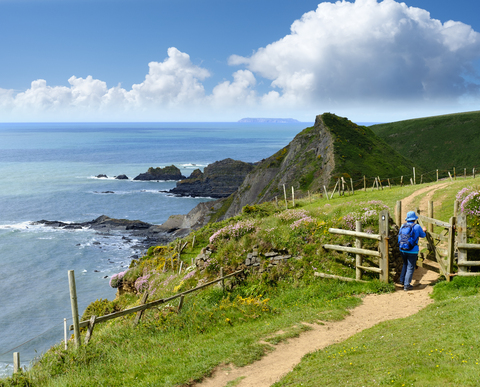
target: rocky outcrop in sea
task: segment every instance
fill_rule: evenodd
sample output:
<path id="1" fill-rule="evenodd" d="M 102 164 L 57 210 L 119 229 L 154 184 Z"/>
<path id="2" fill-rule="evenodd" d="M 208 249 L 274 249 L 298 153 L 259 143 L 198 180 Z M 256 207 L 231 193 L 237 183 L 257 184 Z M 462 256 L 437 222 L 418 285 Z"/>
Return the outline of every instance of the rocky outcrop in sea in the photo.
<path id="1" fill-rule="evenodd" d="M 177 180 L 185 179 L 186 177 L 182 175 L 180 169 L 172 164 L 171 166 L 167 166 L 163 168 L 158 167 L 156 168 L 150 167 L 146 173 L 141 173 L 132 180 L 154 181 Z"/>
<path id="2" fill-rule="evenodd" d="M 156 225 L 138 220 L 116 219 L 103 215 L 91 221 L 76 223 L 67 223 L 60 221 L 54 221 L 42 220 L 32 223 L 35 225 L 42 225 L 50 227 L 69 230 L 82 229 L 91 229 L 103 234 L 124 233 L 139 240 L 137 248 L 147 249 L 151 246 L 164 245 L 178 238 L 184 237 L 191 232 L 190 228 L 181 228 L 182 224 L 171 222 L 165 225 Z"/>
<path id="3" fill-rule="evenodd" d="M 242 183 L 246 175 L 254 169 L 254 164 L 244 162 L 228 158 L 223 160 L 214 162 L 206 167 L 203 172 L 198 169 L 194 170 L 190 176 L 186 179 L 180 180 L 175 187 L 168 192 L 181 196 L 221 198 L 227 197 L 234 193 Z"/>

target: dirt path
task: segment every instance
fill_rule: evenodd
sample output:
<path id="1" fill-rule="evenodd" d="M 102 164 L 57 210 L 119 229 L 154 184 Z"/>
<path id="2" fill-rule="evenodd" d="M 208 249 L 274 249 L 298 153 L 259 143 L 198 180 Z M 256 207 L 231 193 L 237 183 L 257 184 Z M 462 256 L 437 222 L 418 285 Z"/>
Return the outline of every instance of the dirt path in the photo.
<path id="1" fill-rule="evenodd" d="M 451 184 L 451 182 L 446 182 L 444 183 L 438 184 L 426 187 L 416 191 L 406 198 L 402 199 L 402 216 L 401 218 L 403 222 L 406 217 L 406 213 L 411 210 L 415 210 L 413 203 L 417 196 L 422 195 L 426 193 L 426 195 L 421 199 L 418 207 L 423 214 L 427 214 L 428 201 L 432 199 L 433 196 L 436 191 L 444 188 Z"/>
<path id="2" fill-rule="evenodd" d="M 378 295 L 368 295 L 363 298 L 363 303 L 351 311 L 350 315 L 340 322 L 328 322 L 323 325 L 312 324 L 313 329 L 301 334 L 299 338 L 289 339 L 287 343 L 281 343 L 275 346 L 275 349 L 260 360 L 248 366 L 237 368 L 229 366 L 218 367 L 212 376 L 199 383 L 196 387 L 225 387 L 229 382 L 241 380 L 234 386 L 243 387 L 266 387 L 270 386 L 293 369 L 301 360 L 304 355 L 342 341 L 363 330 L 371 327 L 383 321 L 406 317 L 414 314 L 432 302 L 429 296 L 432 290 L 432 284 L 437 280 L 437 273 L 419 268 L 415 271 L 412 284 L 417 285 L 412 291 L 405 292 L 401 286 L 395 293 Z"/>
<path id="3" fill-rule="evenodd" d="M 296 366 L 304 355 L 342 341 L 363 330 L 371 327 L 383 321 L 406 317 L 414 314 L 432 302 L 429 295 L 432 290 L 432 284 L 438 279 L 438 274 L 419 267 L 415 271 L 412 283 L 415 287 L 413 291 L 405 292 L 401 286 L 395 293 L 379 295 L 368 295 L 363 298 L 363 303 L 351 311 L 350 315 L 340 322 L 328 322 L 323 325 L 312 324 L 313 329 L 301 334 L 299 338 L 289 339 L 287 343 L 281 343 L 275 346 L 275 350 L 271 352 L 258 361 L 248 366 L 237 368 L 229 365 L 217 367 L 212 376 L 194 386 L 201 387 L 225 387 L 230 381 L 234 386 L 243 387 L 267 387 L 279 380 Z M 420 210 L 426 211 L 428 202 L 436 190 L 446 187 L 448 182 L 420 189 L 408 197 L 402 200 L 402 219 L 406 218 L 406 212 L 412 209 L 412 203 L 417 196 L 427 193 L 420 202 Z"/>

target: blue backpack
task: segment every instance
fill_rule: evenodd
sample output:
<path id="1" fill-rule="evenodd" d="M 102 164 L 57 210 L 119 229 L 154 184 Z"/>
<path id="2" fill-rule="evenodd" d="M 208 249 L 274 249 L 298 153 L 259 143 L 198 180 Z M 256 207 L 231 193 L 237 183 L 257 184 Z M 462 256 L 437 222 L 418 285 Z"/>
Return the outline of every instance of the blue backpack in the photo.
<path id="1" fill-rule="evenodd" d="M 415 223 L 406 223 L 401 226 L 398 236 L 398 240 L 399 248 L 402 250 L 408 251 L 413 249 L 416 244 L 416 240 L 413 237 L 413 228 L 415 225 Z"/>

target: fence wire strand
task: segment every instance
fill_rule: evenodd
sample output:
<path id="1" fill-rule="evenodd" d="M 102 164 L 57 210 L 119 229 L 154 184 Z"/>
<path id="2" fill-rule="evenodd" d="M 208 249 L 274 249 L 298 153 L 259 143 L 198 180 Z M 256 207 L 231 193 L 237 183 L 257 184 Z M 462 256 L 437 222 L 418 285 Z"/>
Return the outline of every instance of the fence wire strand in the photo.
<path id="1" fill-rule="evenodd" d="M 12 348 L 5 352 L 0 354 L 0 356 L 1 356 L 5 355 L 22 346 L 36 339 L 41 336 L 42 336 L 61 325 L 64 325 L 64 321 L 62 321 L 62 322 L 53 326 L 42 333 L 41 333 L 34 337 L 28 340 L 13 348 Z M 72 320 L 72 318 L 68 318 L 67 321 Z"/>

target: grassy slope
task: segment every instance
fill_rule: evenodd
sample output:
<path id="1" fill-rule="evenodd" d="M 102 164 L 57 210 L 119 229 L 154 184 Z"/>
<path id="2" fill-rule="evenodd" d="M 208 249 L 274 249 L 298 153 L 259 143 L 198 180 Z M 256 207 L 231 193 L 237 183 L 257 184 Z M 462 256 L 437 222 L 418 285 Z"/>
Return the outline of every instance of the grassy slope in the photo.
<path id="1" fill-rule="evenodd" d="M 342 176 L 353 179 L 357 183 L 356 187 L 363 187 L 363 178 L 364 174 L 370 180 L 378 176 L 383 179 L 390 178 L 392 183 L 395 179 L 398 184 L 401 176 L 410 176 L 412 172 L 413 163 L 395 150 L 369 128 L 363 126 L 359 126 L 345 118 L 342 118 L 326 112 L 322 116 L 326 125 L 331 131 L 335 138 L 335 165 L 334 178 Z"/>
<path id="2" fill-rule="evenodd" d="M 343 318 L 347 308 L 353 307 L 361 301 L 351 295 L 390 290 L 376 281 L 366 285 L 316 279 L 312 276 L 314 269 L 354 277 L 354 269 L 350 258 L 343 254 L 319 252 L 318 245 L 329 236 L 322 229 L 316 230 L 315 238 L 307 242 L 309 232 L 296 235 L 290 240 L 290 222 L 279 223 L 275 215 L 260 217 L 261 207 L 243 218 L 256 219 L 268 230 L 275 224 L 279 233 L 271 235 L 271 239 L 299 251 L 304 257 L 284 281 L 268 276 L 253 278 L 235 289 L 227 301 L 219 288 L 207 290 L 196 297 L 187 297 L 181 314 L 173 313 L 174 306 L 148 312 L 137 329 L 131 326 L 132 318 L 118 319 L 97 327 L 91 344 L 78 350 L 65 351 L 59 346 L 52 349 L 28 375 L 35 385 L 60 386 L 105 385 L 169 386 L 187 383 L 207 375 L 216 365 L 229 362 L 239 365 L 245 365 L 261 357 L 267 349 L 257 341 L 267 339 L 280 330 L 287 332 L 286 337 L 298 335 L 298 322 Z M 480 317 L 475 314 L 479 306 L 476 299 L 448 299 L 440 311 L 450 319 L 439 322 L 435 316 L 439 311 L 435 306 L 422 313 L 431 313 L 418 322 L 414 322 L 415 316 L 401 321 L 384 323 L 349 340 L 359 340 L 356 344 L 347 343 L 328 349 L 329 353 L 343 346 L 356 347 L 366 345 L 365 358 L 354 367 L 349 364 L 331 362 L 327 355 L 319 354 L 321 360 L 314 359 L 315 367 L 328 369 L 329 373 L 317 373 L 312 369 L 305 374 L 291 375 L 284 381 L 285 385 L 310 385 L 316 385 L 327 376 L 332 378 L 331 385 L 346 385 L 356 373 L 366 378 L 372 373 L 384 384 L 394 385 L 404 375 L 400 370 L 409 369 L 409 381 L 417 371 L 409 359 L 411 347 L 406 344 L 411 325 L 430 328 L 426 330 L 413 330 L 412 340 L 419 344 L 421 333 L 423 342 L 433 347 L 439 337 L 455 337 L 454 342 L 443 348 L 469 363 L 459 364 L 467 370 L 467 378 L 473 378 L 468 370 L 474 358 L 471 351 L 462 352 L 458 337 L 466 340 L 474 336 L 464 328 Z M 408 195 L 422 186 L 406 186 L 381 191 L 357 192 L 355 196 L 337 197 L 329 201 L 317 198 L 312 204 L 308 200 L 300 201 L 299 206 L 327 223 L 322 227 L 327 228 L 333 224 L 342 227 L 338 219 L 363 207 L 369 200 L 381 200 L 393 210 L 396 200 Z M 425 375 L 438 383 L 438 374 L 430 375 L 430 364 L 419 363 L 427 347 L 422 345 L 422 352 L 415 355 L 414 361 L 422 366 L 418 368 Z M 248 235 L 231 245 L 227 243 L 217 249 L 217 257 L 241 247 Z M 188 262 L 207 242 L 200 232 L 196 234 L 198 246 L 184 256 Z M 393 333 L 402 331 L 400 342 L 379 340 L 378 332 Z M 447 220 L 452 210 L 439 211 L 439 219 Z M 446 192 L 445 202 L 452 202 L 456 189 Z M 204 233 L 209 236 L 220 225 L 209 225 Z M 439 365 L 451 366 L 446 356 L 438 358 Z M 472 180 L 455 182 L 456 187 L 473 184 Z M 395 372 L 394 384 L 387 381 L 388 372 Z M 393 347 L 399 351 L 397 356 L 393 356 Z M 386 363 L 395 365 L 389 370 Z M 287 239 L 282 242 L 281 233 Z M 396 326 L 404 321 L 405 326 Z M 426 383 L 414 385 L 436 385 Z"/>
<path id="3" fill-rule="evenodd" d="M 384 322 L 372 328 L 359 333 L 343 342 L 306 356 L 294 370 L 273 386 L 343 386 L 347 385 L 358 386 L 478 386 L 480 382 L 480 335 L 477 324 L 480 314 L 479 278 L 457 278 L 451 283 L 442 282 L 435 287 L 434 296 L 436 302 L 415 315 L 408 318 Z"/>
<path id="4" fill-rule="evenodd" d="M 401 154 L 411 160 L 418 166 L 428 171 L 441 170 L 452 170 L 455 166 L 458 173 L 463 173 L 463 168 L 471 169 L 479 165 L 478 152 L 480 145 L 480 112 L 471 112 L 415 119 L 371 126 L 370 129 L 389 144 L 393 148 Z"/>

